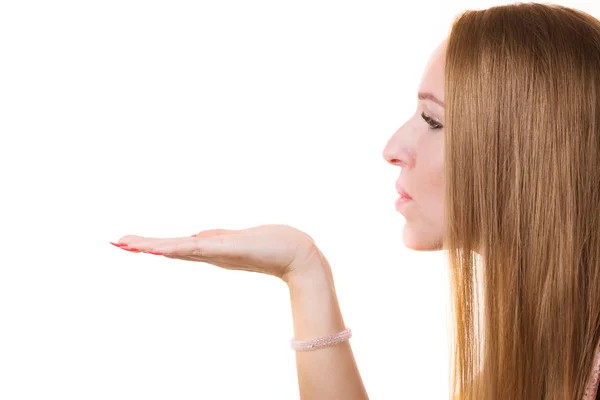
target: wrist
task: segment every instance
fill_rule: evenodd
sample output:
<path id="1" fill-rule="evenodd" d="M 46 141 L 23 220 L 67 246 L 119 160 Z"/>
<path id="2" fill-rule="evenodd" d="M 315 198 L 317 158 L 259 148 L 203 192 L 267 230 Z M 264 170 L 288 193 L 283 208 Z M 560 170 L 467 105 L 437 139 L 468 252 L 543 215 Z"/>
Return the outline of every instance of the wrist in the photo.
<path id="1" fill-rule="evenodd" d="M 337 334 L 345 329 L 344 321 L 341 312 L 334 285 L 331 268 L 322 253 L 317 249 L 312 257 L 306 257 L 301 265 L 296 266 L 287 277 L 287 284 L 289 289 L 294 327 L 294 339 L 302 341 L 319 339 L 333 334 Z"/>
<path id="2" fill-rule="evenodd" d="M 283 276 L 282 278 L 290 290 L 296 290 L 312 288 L 312 290 L 329 289 L 333 289 L 333 275 L 329 264 L 327 260 L 320 250 L 315 246 L 313 250 L 309 256 L 300 261 L 295 262 L 290 265 L 290 271 Z"/>

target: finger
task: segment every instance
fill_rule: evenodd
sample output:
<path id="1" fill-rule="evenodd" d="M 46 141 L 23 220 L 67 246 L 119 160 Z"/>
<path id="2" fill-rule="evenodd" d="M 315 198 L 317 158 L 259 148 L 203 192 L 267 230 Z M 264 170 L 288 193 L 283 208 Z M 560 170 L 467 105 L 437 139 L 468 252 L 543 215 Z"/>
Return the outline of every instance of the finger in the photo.
<path id="1" fill-rule="evenodd" d="M 174 259 L 178 259 L 186 261 L 198 261 L 198 260 L 192 257 L 188 256 L 179 256 L 173 255 L 163 254 L 164 257 Z"/>
<path id="2" fill-rule="evenodd" d="M 181 256 L 190 256 L 208 260 L 211 262 L 220 258 L 229 262 L 234 262 L 247 256 L 248 246 L 241 246 L 244 235 L 235 233 L 233 234 L 223 234 L 206 237 L 193 237 L 179 238 L 178 240 L 160 243 L 153 246 L 151 250 L 167 254 Z"/>
<path id="3" fill-rule="evenodd" d="M 126 242 L 128 247 L 146 252 L 150 251 L 162 253 L 162 255 L 189 256 L 197 256 L 202 255 L 205 247 L 212 248 L 216 248 L 215 243 L 207 243 L 206 240 L 210 241 L 210 238 L 184 237 L 178 238 L 142 238 Z M 202 246 L 198 244 L 202 240 Z"/>
<path id="4" fill-rule="evenodd" d="M 235 233 L 240 231 L 235 230 L 219 229 L 211 229 L 213 230 L 208 230 L 202 231 L 192 236 L 202 238 L 208 237 L 225 234 Z"/>
<path id="5" fill-rule="evenodd" d="M 181 240 L 187 238 L 157 238 L 136 236 L 132 235 L 128 235 L 120 239 L 118 243 L 126 243 L 127 247 L 140 249 L 141 250 L 147 250 L 159 245 L 176 243 Z"/>
<path id="6" fill-rule="evenodd" d="M 198 262 L 202 262 L 220 267 L 221 268 L 229 270 L 243 270 L 253 272 L 258 272 L 243 265 L 230 263 L 222 261 L 219 261 L 211 259 L 202 259 L 198 257 L 184 256 L 169 255 L 165 255 L 165 257 L 173 259 L 178 259 L 188 261 Z"/>
<path id="7" fill-rule="evenodd" d="M 119 240 L 120 243 L 125 243 L 127 247 L 137 249 L 145 252 L 150 251 L 159 252 L 163 255 L 188 256 L 213 257 L 221 255 L 235 256 L 235 242 L 232 238 L 243 231 L 236 230 L 216 229 L 201 232 L 191 237 L 165 238 L 151 238 L 132 235 L 125 236 Z"/>
<path id="8" fill-rule="evenodd" d="M 183 238 L 160 238 L 146 237 L 134 235 L 127 235 L 119 239 L 118 243 L 123 244 L 123 243 L 130 247 L 138 248 L 137 245 L 146 247 L 149 245 L 158 245 L 166 243 L 176 242 Z M 239 232 L 241 231 L 222 229 L 214 229 L 210 230 L 206 230 L 192 236 L 195 237 L 201 238 L 233 233 Z"/>
<path id="9" fill-rule="evenodd" d="M 117 243 L 122 244 L 124 243 L 127 244 L 131 243 L 133 241 L 138 241 L 144 238 L 140 236 L 130 235 L 126 235 L 119 239 Z"/>
<path id="10" fill-rule="evenodd" d="M 149 242 L 140 242 L 141 250 L 150 249 L 157 252 L 163 253 L 163 255 L 180 256 L 200 256 L 203 252 L 203 246 L 207 245 L 208 238 L 200 238 L 193 236 L 195 237 L 178 238 L 175 240 L 168 240 Z M 201 240 L 204 244 L 199 244 Z"/>

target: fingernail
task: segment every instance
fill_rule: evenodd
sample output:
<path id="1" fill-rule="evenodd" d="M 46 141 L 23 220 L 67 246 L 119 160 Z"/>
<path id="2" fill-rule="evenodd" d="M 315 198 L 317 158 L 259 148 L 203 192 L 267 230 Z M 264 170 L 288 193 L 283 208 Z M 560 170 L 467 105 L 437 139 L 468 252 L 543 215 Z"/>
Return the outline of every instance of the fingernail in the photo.
<path id="1" fill-rule="evenodd" d="M 126 246 L 128 245 L 124 243 L 120 243 L 108 242 L 113 245 L 122 248 L 120 247 Z"/>
<path id="2" fill-rule="evenodd" d="M 146 252 L 150 254 L 159 255 L 163 255 L 163 253 L 159 252 L 158 252 L 147 250 Z"/>
<path id="3" fill-rule="evenodd" d="M 127 251 L 138 253 L 142 251 L 137 249 L 132 248 L 128 248 L 122 247 L 120 248 Z"/>

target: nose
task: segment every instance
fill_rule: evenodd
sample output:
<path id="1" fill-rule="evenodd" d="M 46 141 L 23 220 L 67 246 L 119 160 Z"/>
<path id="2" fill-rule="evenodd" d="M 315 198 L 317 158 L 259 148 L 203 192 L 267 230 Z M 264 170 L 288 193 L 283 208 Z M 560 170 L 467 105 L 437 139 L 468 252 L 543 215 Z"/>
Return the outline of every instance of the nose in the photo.
<path id="1" fill-rule="evenodd" d="M 413 164 L 414 156 L 414 151 L 408 146 L 407 139 L 403 133 L 407 128 L 408 120 L 394 133 L 387 143 L 383 151 L 383 157 L 388 163 L 405 168 L 409 167 Z"/>
<path id="2" fill-rule="evenodd" d="M 399 166 L 399 167 L 403 168 L 407 168 L 408 166 L 408 164 L 404 161 L 402 159 L 394 158 L 384 154 L 384 159 L 385 157 L 386 161 L 393 165 Z"/>
<path id="3" fill-rule="evenodd" d="M 413 164 L 414 155 L 413 151 L 405 147 L 399 146 L 401 145 L 394 144 L 393 139 L 390 139 L 383 152 L 383 158 L 390 164 L 398 166 L 402 168 L 407 168 Z"/>

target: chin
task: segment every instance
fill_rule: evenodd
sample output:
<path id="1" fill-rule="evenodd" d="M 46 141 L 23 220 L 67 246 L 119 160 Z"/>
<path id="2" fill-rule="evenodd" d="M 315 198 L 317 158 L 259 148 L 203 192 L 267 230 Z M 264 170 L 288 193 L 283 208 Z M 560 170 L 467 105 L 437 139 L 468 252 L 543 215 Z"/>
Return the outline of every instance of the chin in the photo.
<path id="1" fill-rule="evenodd" d="M 443 237 L 429 237 L 422 235 L 417 234 L 412 230 L 409 227 L 405 226 L 403 232 L 403 242 L 405 247 L 417 251 L 436 251 L 443 250 Z"/>

